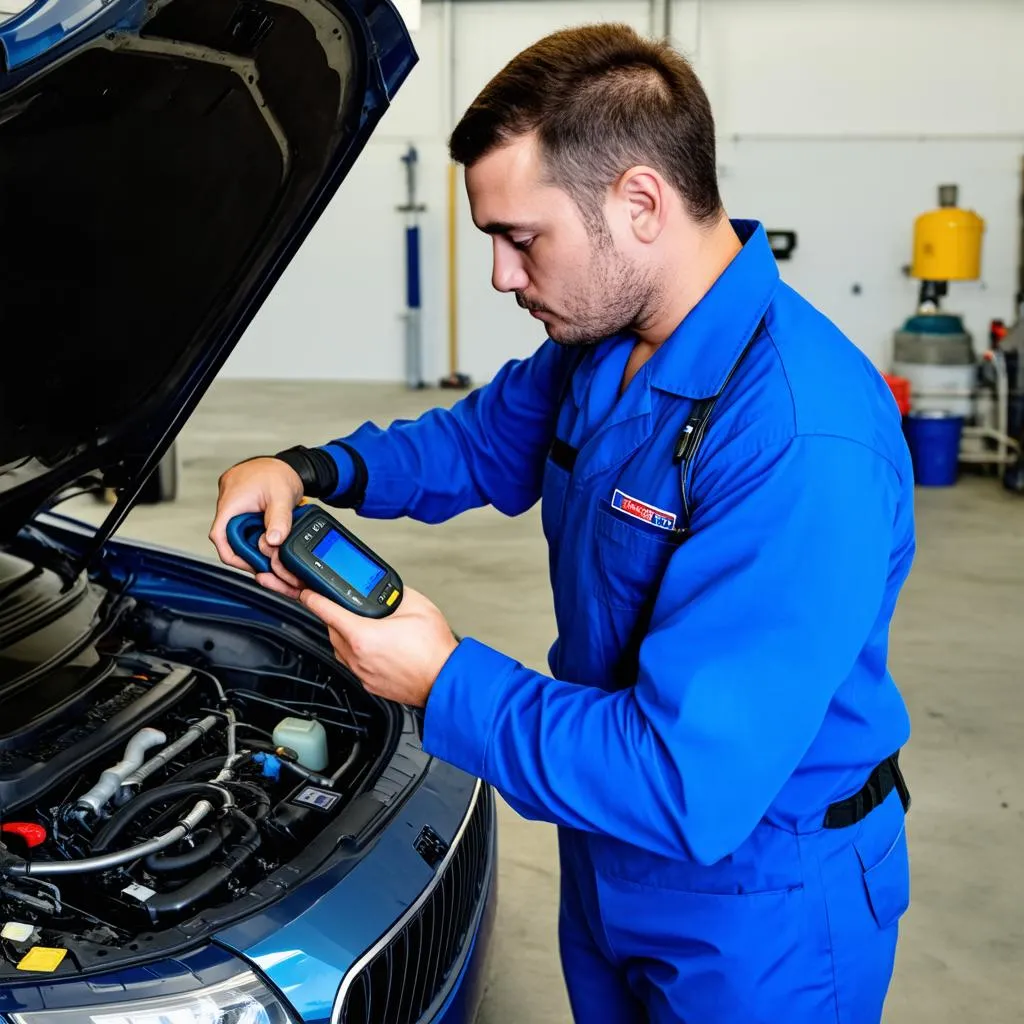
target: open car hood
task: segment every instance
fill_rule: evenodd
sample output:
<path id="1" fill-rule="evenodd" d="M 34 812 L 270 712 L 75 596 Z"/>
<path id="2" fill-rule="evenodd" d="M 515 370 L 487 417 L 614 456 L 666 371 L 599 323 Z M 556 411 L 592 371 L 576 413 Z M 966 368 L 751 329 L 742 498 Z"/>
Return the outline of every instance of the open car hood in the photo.
<path id="1" fill-rule="evenodd" d="M 98 539 L 99 544 L 116 529 L 273 285 L 334 193 L 417 58 L 401 19 L 387 0 L 19 0 L 25 8 L 15 16 L 0 15 L 0 542 L 59 494 L 87 477 L 118 492 L 118 501 Z"/>

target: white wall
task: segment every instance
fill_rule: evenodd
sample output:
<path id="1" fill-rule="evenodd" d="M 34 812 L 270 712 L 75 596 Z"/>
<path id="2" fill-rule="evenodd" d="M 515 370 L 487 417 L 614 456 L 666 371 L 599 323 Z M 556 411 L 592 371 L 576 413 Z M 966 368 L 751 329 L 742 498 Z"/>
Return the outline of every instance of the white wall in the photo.
<path id="1" fill-rule="evenodd" d="M 961 312 L 982 342 L 991 316 L 1013 316 L 1024 130 L 1024 66 L 1019 53 L 1024 34 L 1024 2 L 1005 0 L 673 0 L 673 41 L 692 58 L 713 102 L 718 130 L 722 189 L 730 213 L 798 232 L 798 250 L 781 268 L 784 277 L 835 320 L 881 366 L 889 359 L 892 331 L 913 309 L 918 285 L 900 273 L 909 258 L 913 218 L 934 205 L 938 184 L 959 183 L 961 203 L 974 208 L 987 220 L 981 281 L 951 285 L 946 307 Z M 494 72 L 521 48 L 557 27 L 601 20 L 627 21 L 646 33 L 652 27 L 647 0 L 528 0 L 425 5 L 415 40 L 421 59 L 345 185 L 226 366 L 225 377 L 286 377 L 294 372 L 288 356 L 297 344 L 316 354 L 323 378 L 398 380 L 403 378 L 403 219 L 394 208 L 404 200 L 402 154 L 411 141 L 419 149 L 423 214 L 423 312 L 427 380 L 447 372 L 446 169 L 445 139 L 453 120 Z M 489 287 L 490 243 L 473 229 L 460 185 L 458 247 L 460 369 L 482 382 L 510 357 L 527 353 L 539 343 L 538 325 Z M 450 74 L 449 27 L 454 37 L 454 79 Z"/>

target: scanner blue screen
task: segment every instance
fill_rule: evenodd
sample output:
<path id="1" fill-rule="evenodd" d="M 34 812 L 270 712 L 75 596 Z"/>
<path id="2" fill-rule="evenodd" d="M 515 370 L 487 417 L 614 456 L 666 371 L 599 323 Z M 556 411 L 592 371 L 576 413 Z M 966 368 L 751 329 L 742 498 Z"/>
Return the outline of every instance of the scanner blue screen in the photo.
<path id="1" fill-rule="evenodd" d="M 368 597 L 387 572 L 334 530 L 329 530 L 325 536 L 313 549 L 313 555 L 336 573 L 364 597 Z"/>

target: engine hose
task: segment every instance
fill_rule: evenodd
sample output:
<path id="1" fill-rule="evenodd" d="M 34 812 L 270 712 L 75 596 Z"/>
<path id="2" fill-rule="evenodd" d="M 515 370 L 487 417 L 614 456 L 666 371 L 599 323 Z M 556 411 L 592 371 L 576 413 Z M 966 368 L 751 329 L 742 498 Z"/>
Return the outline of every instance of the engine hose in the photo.
<path id="1" fill-rule="evenodd" d="M 145 727 L 134 734 L 128 743 L 121 761 L 103 772 L 98 783 L 76 801 L 78 809 L 98 816 L 110 800 L 125 784 L 124 780 L 139 772 L 142 768 L 147 751 L 166 742 L 166 735 L 157 729 Z"/>
<path id="2" fill-rule="evenodd" d="M 222 819 L 206 837 L 193 848 L 179 854 L 161 853 L 154 854 L 147 858 L 145 862 L 147 868 L 155 873 L 170 873 L 194 867 L 213 856 L 227 841 L 232 831 L 232 818 L 235 816 L 231 815 Z M 230 780 L 222 784 L 231 789 L 245 792 L 254 798 L 257 806 L 249 814 L 253 821 L 258 823 L 264 820 L 269 814 L 271 803 L 269 795 L 257 786 L 250 783 Z"/>
<path id="3" fill-rule="evenodd" d="M 257 806 L 255 810 L 248 812 L 250 817 L 257 823 L 262 821 L 268 816 L 271 805 L 270 796 L 256 784 L 243 781 L 229 780 L 221 784 L 230 789 L 240 790 L 249 794 L 255 799 Z"/>
<path id="4" fill-rule="evenodd" d="M 169 892 L 161 893 L 149 898 L 144 905 L 153 923 L 157 923 L 161 915 L 183 911 L 208 896 L 229 879 L 252 855 L 259 848 L 260 840 L 258 828 L 253 820 L 233 807 L 228 811 L 229 816 L 242 823 L 245 827 L 242 835 L 226 854 L 220 862 L 187 883 Z"/>
<path id="5" fill-rule="evenodd" d="M 212 769 L 222 769 L 226 759 L 224 755 L 215 755 L 191 764 L 177 772 L 173 777 L 174 783 L 183 782 L 204 775 L 208 775 Z M 247 753 L 242 756 L 231 766 L 234 773 L 252 761 L 252 755 Z"/>
<path id="6" fill-rule="evenodd" d="M 208 835 L 191 848 L 179 854 L 174 854 L 163 852 L 153 854 L 146 858 L 145 865 L 147 869 L 157 874 L 172 873 L 192 868 L 211 857 L 220 850 L 231 834 L 232 824 L 228 818 L 224 818 L 211 829 Z"/>
<path id="7" fill-rule="evenodd" d="M 183 735 L 124 778 L 121 784 L 123 794 L 118 803 L 122 805 L 131 799 L 130 787 L 141 786 L 148 777 L 164 766 L 203 737 L 220 723 L 218 716 L 210 715 L 189 727 Z M 233 741 L 233 731 L 231 737 Z"/>
<path id="8" fill-rule="evenodd" d="M 115 839 L 142 813 L 156 804 L 178 797 L 195 795 L 216 798 L 221 805 L 232 806 L 233 799 L 228 791 L 221 786 L 200 782 L 169 783 L 139 795 L 113 815 L 96 837 L 90 847 L 93 854 L 101 853 L 107 850 Z"/>
<path id="9" fill-rule="evenodd" d="M 68 875 L 104 871 L 145 857 L 174 845 L 197 828 L 206 816 L 215 809 L 207 799 L 200 799 L 191 810 L 169 831 L 134 847 L 110 853 L 105 853 L 78 860 L 7 863 L 2 869 L 7 875 L 27 876 Z"/>

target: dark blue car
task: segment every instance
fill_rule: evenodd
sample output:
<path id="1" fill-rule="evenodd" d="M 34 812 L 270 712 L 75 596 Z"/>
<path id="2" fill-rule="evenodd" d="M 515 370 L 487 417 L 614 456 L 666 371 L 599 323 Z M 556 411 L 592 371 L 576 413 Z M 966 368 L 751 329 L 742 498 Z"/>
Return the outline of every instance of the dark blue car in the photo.
<path id="1" fill-rule="evenodd" d="M 403 24 L 386 0 L 39 0 L 0 18 L 0 851 L 0 1012 L 16 1024 L 350 1024 L 472 1020 L 479 1002 L 495 904 L 495 803 L 488 787 L 421 751 L 421 714 L 371 698 L 336 661 L 317 620 L 233 571 L 113 537 L 229 352 L 341 182 L 417 58 Z M 60 500 L 86 488 L 116 494 L 109 516 L 97 530 L 55 512 Z"/>

